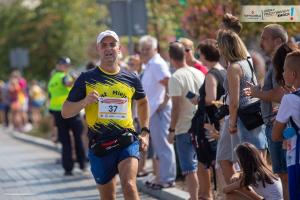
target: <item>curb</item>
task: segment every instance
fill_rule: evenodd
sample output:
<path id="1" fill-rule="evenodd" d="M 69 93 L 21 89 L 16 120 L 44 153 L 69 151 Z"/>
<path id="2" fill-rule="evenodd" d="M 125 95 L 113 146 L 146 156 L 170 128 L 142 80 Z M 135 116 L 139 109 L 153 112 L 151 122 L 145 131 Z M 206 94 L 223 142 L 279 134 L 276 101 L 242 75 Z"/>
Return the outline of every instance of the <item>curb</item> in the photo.
<path id="1" fill-rule="evenodd" d="M 189 199 L 189 194 L 186 192 L 175 187 L 173 188 L 168 188 L 160 190 L 154 190 L 147 187 L 146 188 L 145 181 L 147 180 L 147 176 L 142 178 L 138 178 L 137 181 L 137 186 L 139 190 L 149 195 L 157 198 L 161 200 L 185 200 Z M 29 135 L 15 131 L 2 127 L 5 131 L 10 132 L 14 138 L 33 144 L 43 147 L 56 152 L 60 152 L 60 148 L 54 144 L 52 142 L 45 139 L 39 138 Z"/>
<path id="2" fill-rule="evenodd" d="M 146 178 L 138 178 L 137 181 L 137 186 L 139 190 L 149 195 L 157 198 L 161 200 L 185 200 L 189 199 L 189 194 L 186 192 L 175 187 L 171 188 L 168 188 L 160 190 L 154 190 L 149 188 L 145 186 L 145 181 L 147 180 L 147 176 Z"/>
<path id="3" fill-rule="evenodd" d="M 4 130 L 11 133 L 14 138 L 27 142 L 33 144 L 43 147 L 56 152 L 61 152 L 61 148 L 56 145 L 52 142 L 45 139 L 40 138 L 36 137 L 26 134 L 12 130 L 8 129 L 9 128 L 4 128 Z"/>

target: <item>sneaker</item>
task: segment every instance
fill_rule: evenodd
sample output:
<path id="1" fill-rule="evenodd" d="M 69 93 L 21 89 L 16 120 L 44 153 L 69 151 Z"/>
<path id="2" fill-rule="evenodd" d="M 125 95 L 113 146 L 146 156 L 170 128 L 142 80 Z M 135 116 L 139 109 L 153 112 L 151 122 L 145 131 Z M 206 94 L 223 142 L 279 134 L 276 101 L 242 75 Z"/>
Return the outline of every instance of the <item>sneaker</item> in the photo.
<path id="1" fill-rule="evenodd" d="M 65 171 L 64 176 L 73 176 L 73 175 L 72 171 Z"/>

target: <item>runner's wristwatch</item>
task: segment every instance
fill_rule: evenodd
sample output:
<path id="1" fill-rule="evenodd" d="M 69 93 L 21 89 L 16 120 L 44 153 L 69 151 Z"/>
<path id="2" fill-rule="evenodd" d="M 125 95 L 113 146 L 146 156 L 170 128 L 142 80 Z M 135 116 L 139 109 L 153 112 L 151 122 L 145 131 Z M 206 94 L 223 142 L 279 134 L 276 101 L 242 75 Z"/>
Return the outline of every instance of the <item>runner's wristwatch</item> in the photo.
<path id="1" fill-rule="evenodd" d="M 146 127 L 142 127 L 140 131 L 141 132 L 145 131 L 146 132 L 149 134 L 150 134 L 150 129 Z"/>

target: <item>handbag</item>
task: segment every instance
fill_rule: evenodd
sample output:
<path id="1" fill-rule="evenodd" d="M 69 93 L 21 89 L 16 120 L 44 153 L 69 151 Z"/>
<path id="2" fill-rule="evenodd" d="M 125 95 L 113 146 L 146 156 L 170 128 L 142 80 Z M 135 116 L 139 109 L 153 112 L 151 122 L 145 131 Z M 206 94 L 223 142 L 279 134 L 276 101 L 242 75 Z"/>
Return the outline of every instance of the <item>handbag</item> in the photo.
<path id="1" fill-rule="evenodd" d="M 256 128 L 260 126 L 264 123 L 263 120 L 261 110 L 261 101 L 259 100 L 257 101 L 241 107 L 238 110 L 238 116 L 242 122 L 246 129 L 251 130 Z M 251 82 L 255 85 L 254 79 L 253 78 L 254 74 L 252 66 L 247 57 L 247 61 L 250 67 L 252 74 Z"/>
<path id="2" fill-rule="evenodd" d="M 251 130 L 256 128 L 260 126 L 264 123 L 262 118 L 261 107 L 260 109 L 261 100 L 254 102 L 238 109 L 238 115 L 243 124 L 246 128 L 246 129 Z"/>

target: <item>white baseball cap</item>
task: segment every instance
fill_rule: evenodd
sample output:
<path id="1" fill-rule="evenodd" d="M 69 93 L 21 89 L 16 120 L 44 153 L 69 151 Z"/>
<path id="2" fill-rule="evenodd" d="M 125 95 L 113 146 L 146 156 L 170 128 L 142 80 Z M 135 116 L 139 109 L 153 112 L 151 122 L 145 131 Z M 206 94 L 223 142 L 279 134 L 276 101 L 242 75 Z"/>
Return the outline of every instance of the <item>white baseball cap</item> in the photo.
<path id="1" fill-rule="evenodd" d="M 119 38 L 117 34 L 113 31 L 109 30 L 108 30 L 101 32 L 97 37 L 97 44 L 101 42 L 103 38 L 107 37 L 108 36 L 112 37 L 118 42 L 119 42 Z"/>

